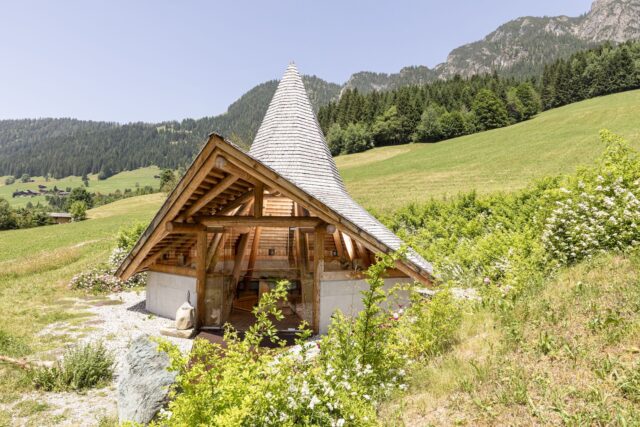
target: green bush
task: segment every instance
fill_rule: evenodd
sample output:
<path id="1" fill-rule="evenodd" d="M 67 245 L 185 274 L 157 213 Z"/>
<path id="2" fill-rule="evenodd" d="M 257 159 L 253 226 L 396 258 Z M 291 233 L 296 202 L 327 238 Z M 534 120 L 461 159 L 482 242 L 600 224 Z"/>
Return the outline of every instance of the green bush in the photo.
<path id="1" fill-rule="evenodd" d="M 606 131 L 601 131 L 601 138 L 606 146 L 605 151 L 594 167 L 581 170 L 577 175 L 568 180 L 567 185 L 559 189 L 555 208 L 547 218 L 542 239 L 545 246 L 553 258 L 563 264 L 573 263 L 605 250 L 623 250 L 640 244 L 640 161 L 635 153 L 623 139 Z"/>
<path id="2" fill-rule="evenodd" d="M 111 353 L 100 343 L 77 346 L 67 351 L 62 360 L 55 363 L 52 367 L 39 368 L 33 371 L 33 382 L 36 387 L 48 391 L 79 391 L 108 384 L 113 377 L 114 359 Z"/>
<path id="3" fill-rule="evenodd" d="M 455 301 L 450 291 L 445 289 L 435 294 L 432 299 L 428 300 L 417 294 L 413 296 L 412 302 L 404 313 L 402 327 L 406 331 L 400 334 L 402 345 L 407 347 L 404 351 L 414 359 L 421 359 L 434 356 L 445 352 L 453 344 L 462 319 L 462 312 L 460 308 L 460 303 Z"/>
<path id="4" fill-rule="evenodd" d="M 158 421 L 158 425 L 198 425 L 221 426 L 251 425 L 270 426 L 377 426 L 376 410 L 381 401 L 399 390 L 405 389 L 406 369 L 410 358 L 402 351 L 404 335 L 413 330 L 402 326 L 403 321 L 391 311 L 389 295 L 382 289 L 384 271 L 394 265 L 397 256 L 383 256 L 367 272 L 369 287 L 363 294 L 364 309 L 353 318 L 336 312 L 327 334 L 319 342 L 303 342 L 310 332 L 302 333 L 296 349 L 273 349 L 258 346 L 266 338 L 279 343 L 271 318 L 281 318 L 282 314 L 277 308 L 277 301 L 286 296 L 287 282 L 280 282 L 274 290 L 262 297 L 254 312 L 258 322 L 242 337 L 228 325 L 225 335 L 226 348 L 197 339 L 190 356 L 182 355 L 176 347 L 164 341 L 159 346 L 171 356 L 171 368 L 179 373 L 168 408 Z M 426 328 L 437 327 L 442 335 L 439 346 L 451 341 L 455 325 L 443 328 L 441 310 L 434 308 L 430 315 L 432 320 L 421 323 Z"/>
<path id="5" fill-rule="evenodd" d="M 87 207 L 86 203 L 83 201 L 76 201 L 71 204 L 69 208 L 69 212 L 73 217 L 74 221 L 81 221 L 86 219 L 86 215 Z"/>

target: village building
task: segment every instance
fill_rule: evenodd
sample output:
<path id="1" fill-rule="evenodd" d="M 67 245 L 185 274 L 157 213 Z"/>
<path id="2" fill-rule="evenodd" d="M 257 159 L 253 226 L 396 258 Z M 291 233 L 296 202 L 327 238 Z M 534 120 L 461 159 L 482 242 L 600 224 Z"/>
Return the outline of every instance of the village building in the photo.
<path id="1" fill-rule="evenodd" d="M 49 217 L 53 219 L 53 221 L 57 224 L 63 224 L 71 222 L 73 218 L 72 214 L 64 212 L 53 212 L 48 214 Z"/>
<path id="2" fill-rule="evenodd" d="M 178 308 L 187 298 L 196 309 L 197 326 L 219 327 L 228 321 L 241 329 L 251 324 L 250 310 L 277 281 L 285 279 L 290 282 L 288 301 L 282 307 L 286 318 L 276 324 L 281 331 L 295 328 L 304 318 L 316 333 L 324 333 L 336 308 L 350 315 L 361 308 L 361 291 L 367 287 L 362 273 L 375 259 L 375 254 L 396 251 L 405 245 L 401 240 L 350 197 L 340 176 L 313 111 L 297 69 L 291 63 L 280 82 L 252 146 L 248 153 L 216 134 L 212 135 L 116 273 L 122 280 L 142 271 L 148 272 L 146 307 L 149 311 L 173 319 Z M 409 247 L 403 261 L 399 261 L 385 279 L 386 286 L 414 281 L 427 285 L 432 281 L 432 266 Z"/>

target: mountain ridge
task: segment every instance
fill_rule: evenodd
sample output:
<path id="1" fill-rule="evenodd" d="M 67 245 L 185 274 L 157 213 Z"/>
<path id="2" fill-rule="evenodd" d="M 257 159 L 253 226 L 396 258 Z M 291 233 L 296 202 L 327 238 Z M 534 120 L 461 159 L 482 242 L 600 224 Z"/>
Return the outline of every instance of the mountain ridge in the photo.
<path id="1" fill-rule="evenodd" d="M 83 121 L 72 119 L 0 120 L 0 175 L 28 173 L 32 175 L 50 173 L 58 177 L 81 173 L 104 171 L 107 176 L 111 172 L 156 164 L 162 167 L 175 167 L 188 163 L 210 132 L 215 131 L 246 148 L 250 146 L 277 86 L 277 80 L 271 80 L 257 85 L 245 93 L 229 106 L 226 112 L 216 116 L 157 123 L 129 123 L 124 125 L 108 122 Z M 421 65 L 408 66 L 395 73 L 380 73 L 365 71 L 355 73 L 343 84 L 331 83 L 312 75 L 302 76 L 315 111 L 339 97 L 348 89 L 355 89 L 363 93 L 390 90 L 409 85 L 421 85 L 437 79 L 447 79 L 457 75 L 465 77 L 494 71 L 504 75 L 521 76 L 539 75 L 545 63 L 606 41 L 619 42 L 640 37 L 640 0 L 595 0 L 588 12 L 577 17 L 520 17 L 503 24 L 482 39 L 453 49 L 444 62 L 432 68 Z M 92 156 L 90 171 L 82 171 L 72 165 L 62 166 L 56 164 L 56 157 L 61 161 L 75 156 Z M 135 156 L 122 159 L 122 155 L 132 143 L 139 147 Z M 49 152 L 55 148 L 60 151 Z"/>

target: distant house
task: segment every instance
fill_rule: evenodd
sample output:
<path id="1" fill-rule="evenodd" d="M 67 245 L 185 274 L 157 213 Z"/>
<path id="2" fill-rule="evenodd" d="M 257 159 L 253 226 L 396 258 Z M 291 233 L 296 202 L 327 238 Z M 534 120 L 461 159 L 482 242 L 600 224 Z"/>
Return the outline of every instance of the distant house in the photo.
<path id="1" fill-rule="evenodd" d="M 248 153 L 216 134 L 211 134 L 208 141 L 116 273 L 123 280 L 139 272 L 148 271 L 146 308 L 152 312 L 171 319 L 188 296 L 195 308 L 198 326 L 221 327 L 228 322 L 241 329 L 251 323 L 251 309 L 278 280 L 287 279 L 290 284 L 283 319 L 276 325 L 281 331 L 295 328 L 304 318 L 316 333 L 326 333 L 332 314 L 338 309 L 347 314 L 358 312 L 362 307 L 360 291 L 368 287 L 362 271 L 375 262 L 375 254 L 393 252 L 404 246 L 403 242 L 348 195 L 312 109 L 302 81 L 295 67 L 291 65 L 281 81 L 251 148 Z M 385 277 L 386 286 L 415 281 L 429 286 L 433 279 L 432 265 L 409 247 L 406 254 Z"/>
<path id="2" fill-rule="evenodd" d="M 49 213 L 49 217 L 53 219 L 57 224 L 63 224 L 71 222 L 72 218 L 73 218 L 71 214 L 69 213 L 61 212 L 59 213 Z"/>
<path id="3" fill-rule="evenodd" d="M 43 190 L 47 188 L 47 186 L 45 185 L 39 184 L 38 187 L 40 190 Z"/>

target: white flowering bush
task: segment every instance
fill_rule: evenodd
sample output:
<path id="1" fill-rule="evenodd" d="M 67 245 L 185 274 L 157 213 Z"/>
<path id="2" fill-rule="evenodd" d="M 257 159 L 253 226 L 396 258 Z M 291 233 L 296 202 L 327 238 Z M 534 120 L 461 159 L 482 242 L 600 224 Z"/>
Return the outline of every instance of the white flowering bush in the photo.
<path id="1" fill-rule="evenodd" d="M 553 259 L 559 264 L 569 264 L 607 250 L 624 250 L 630 247 L 637 246 L 640 241 L 640 168 L 640 162 L 624 140 L 606 131 L 601 131 L 601 139 L 606 145 L 605 152 L 597 162 L 596 167 L 580 171 L 577 176 L 569 180 L 568 185 L 559 189 L 555 207 L 547 218 L 542 236 L 542 242 Z"/>
<path id="2" fill-rule="evenodd" d="M 277 306 L 277 301 L 286 297 L 287 282 L 280 282 L 275 289 L 263 296 L 254 311 L 257 321 L 243 336 L 228 326 L 225 335 L 226 348 L 197 339 L 190 355 L 182 355 L 176 347 L 164 340 L 159 347 L 170 355 L 171 366 L 178 374 L 168 407 L 157 421 L 157 425 L 262 426 L 369 426 L 380 425 L 376 413 L 379 403 L 393 394 L 407 389 L 407 372 L 412 364 L 403 337 L 412 330 L 406 326 L 427 312 L 427 303 L 407 317 L 405 309 L 397 309 L 382 288 L 384 271 L 394 265 L 397 255 L 383 257 L 367 271 L 369 289 L 363 292 L 364 310 L 352 318 L 338 313 L 333 319 L 326 336 L 318 341 L 304 341 L 311 334 L 307 331 L 301 334 L 296 348 L 268 348 L 259 346 L 266 339 L 282 344 L 270 319 L 283 317 Z"/>
<path id="3" fill-rule="evenodd" d="M 120 230 L 117 237 L 117 245 L 110 254 L 107 264 L 97 266 L 89 270 L 75 275 L 71 280 L 69 284 L 69 288 L 96 292 L 118 292 L 136 287 L 146 285 L 147 273 L 139 273 L 124 281 L 115 276 L 117 268 L 127 255 L 141 234 L 144 230 L 144 225 L 137 224 L 132 227 Z"/>

